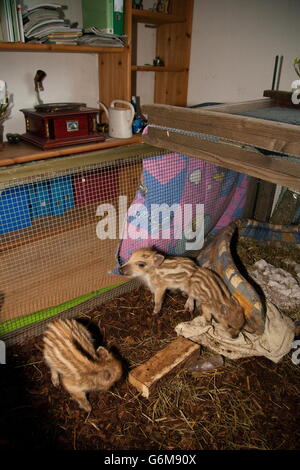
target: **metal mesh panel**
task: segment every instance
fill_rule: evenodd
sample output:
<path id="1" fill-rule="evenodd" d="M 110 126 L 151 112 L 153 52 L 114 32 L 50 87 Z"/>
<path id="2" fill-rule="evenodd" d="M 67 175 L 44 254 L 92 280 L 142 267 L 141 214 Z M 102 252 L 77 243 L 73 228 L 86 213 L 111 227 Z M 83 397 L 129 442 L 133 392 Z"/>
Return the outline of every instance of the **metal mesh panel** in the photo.
<path id="1" fill-rule="evenodd" d="M 156 226 L 149 207 L 154 203 L 170 205 L 176 203 L 193 205 L 192 223 L 195 216 L 195 204 L 201 201 L 205 206 L 204 230 L 206 235 L 216 226 L 220 228 L 228 223 L 235 217 L 247 185 L 242 175 L 181 154 L 172 154 L 153 147 L 141 147 L 133 149 L 110 151 L 96 155 L 86 154 L 78 158 L 70 157 L 46 163 L 30 164 L 2 172 L 0 178 L 0 338 L 23 337 L 41 332 L 46 322 L 55 315 L 74 315 L 86 308 L 131 287 L 131 283 L 122 284 L 125 279 L 109 272 L 114 268 L 124 217 L 141 181 L 142 161 L 144 160 L 143 184 L 135 200 L 142 204 L 147 213 L 140 224 L 140 215 L 128 222 L 131 227 L 136 223 L 147 235 L 146 239 L 125 238 L 118 256 L 125 260 L 132 251 L 151 242 L 150 231 L 161 234 L 164 226 L 164 220 Z M 186 252 L 185 231 L 182 237 L 155 237 L 154 244 L 167 253 L 181 255 Z M 107 204 L 115 210 L 116 233 L 113 238 L 99 238 L 98 225 L 102 227 L 109 223 Z M 171 232 L 180 222 L 175 214 L 171 221 Z M 127 196 L 127 207 L 119 206 L 120 196 Z"/>
<path id="2" fill-rule="evenodd" d="M 104 303 L 115 297 L 123 295 L 127 292 L 137 288 L 140 284 L 137 280 L 132 280 L 98 295 L 76 306 L 67 309 L 55 315 L 52 315 L 50 319 L 42 319 L 32 324 L 27 325 L 1 335 L 1 339 L 5 342 L 6 346 L 9 346 L 39 335 L 43 333 L 48 323 L 54 319 L 63 318 L 72 318 L 90 312 L 93 308 L 100 307 Z"/>
<path id="3" fill-rule="evenodd" d="M 95 213 L 100 204 L 111 203 L 115 208 L 118 217 L 118 200 L 120 195 L 127 195 L 129 205 L 134 196 L 140 180 L 142 156 L 138 155 L 123 159 L 116 159 L 74 168 L 51 171 L 28 176 L 28 171 L 24 171 L 25 176 L 0 182 L 0 320 L 0 338 L 18 328 L 38 328 L 35 323 L 60 312 L 122 283 L 124 279 L 107 273 L 114 267 L 118 239 L 98 239 L 96 229 L 99 218 Z"/>
<path id="4" fill-rule="evenodd" d="M 128 231 L 129 235 L 123 241 L 118 254 L 120 264 L 126 261 L 132 252 L 145 246 L 152 245 L 170 255 L 186 255 L 187 251 L 201 249 L 201 239 L 226 226 L 234 219 L 242 216 L 245 202 L 248 183 L 248 179 L 246 175 L 178 153 L 169 153 L 156 158 L 148 158 L 144 160 L 143 184 L 137 202 L 142 206 L 129 216 Z M 189 243 L 193 237 L 192 233 L 199 233 L 199 243 Z M 154 211 L 157 205 L 161 207 L 161 213 Z M 200 204 L 204 205 L 201 213 Z M 140 237 L 134 236 L 140 232 Z M 203 226 L 203 233 L 199 228 Z M 167 205 L 166 211 L 162 210 Z M 200 216 L 198 222 L 196 216 Z"/>

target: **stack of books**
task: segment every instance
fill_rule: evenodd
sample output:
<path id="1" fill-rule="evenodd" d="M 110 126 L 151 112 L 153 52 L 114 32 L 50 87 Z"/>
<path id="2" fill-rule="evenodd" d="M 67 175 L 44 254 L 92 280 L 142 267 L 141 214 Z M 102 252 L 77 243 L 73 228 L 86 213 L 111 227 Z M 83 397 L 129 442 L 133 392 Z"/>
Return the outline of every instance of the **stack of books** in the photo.
<path id="1" fill-rule="evenodd" d="M 47 37 L 46 43 L 53 44 L 61 44 L 70 45 L 74 44 L 74 45 L 78 44 L 78 38 L 83 35 L 81 30 L 77 31 L 74 31 L 74 27 L 72 30 L 66 31 L 59 31 L 53 32 L 48 34 Z"/>
<path id="2" fill-rule="evenodd" d="M 63 9 L 64 9 L 63 5 L 52 3 L 44 3 L 24 10 L 23 15 L 24 38 L 29 42 L 69 44 L 72 43 L 76 44 L 76 40 L 82 33 L 81 28 L 77 28 L 77 25 L 72 25 L 69 20 L 65 19 Z"/>
<path id="3" fill-rule="evenodd" d="M 83 29 L 83 35 L 78 39 L 77 44 L 82 45 L 96 46 L 101 47 L 105 46 L 110 47 L 124 47 L 126 44 L 126 36 L 122 35 L 122 36 L 109 33 L 105 32 L 105 30 L 101 30 L 95 27 L 91 27 L 89 28 Z"/>

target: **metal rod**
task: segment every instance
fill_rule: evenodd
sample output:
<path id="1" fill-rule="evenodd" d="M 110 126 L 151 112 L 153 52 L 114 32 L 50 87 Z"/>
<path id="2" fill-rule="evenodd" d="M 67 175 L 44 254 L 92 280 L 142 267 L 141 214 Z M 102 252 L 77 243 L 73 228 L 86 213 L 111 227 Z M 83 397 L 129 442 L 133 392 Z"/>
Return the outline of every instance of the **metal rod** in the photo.
<path id="1" fill-rule="evenodd" d="M 276 86 L 276 90 L 280 89 L 279 88 L 280 81 L 282 68 L 283 59 L 283 55 L 280 56 L 278 71 Z"/>
<path id="2" fill-rule="evenodd" d="M 279 56 L 277 55 L 276 54 L 274 68 L 273 74 L 272 85 L 271 89 L 274 90 L 275 88 L 275 84 L 277 71 L 278 63 Z"/>

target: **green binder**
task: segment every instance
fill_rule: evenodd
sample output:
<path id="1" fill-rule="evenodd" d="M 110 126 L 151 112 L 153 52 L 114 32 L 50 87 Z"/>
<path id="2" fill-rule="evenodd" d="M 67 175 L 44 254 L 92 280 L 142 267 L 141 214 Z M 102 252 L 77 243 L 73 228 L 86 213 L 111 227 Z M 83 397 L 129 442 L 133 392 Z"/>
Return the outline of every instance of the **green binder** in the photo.
<path id="1" fill-rule="evenodd" d="M 83 28 L 97 27 L 107 33 L 113 33 L 114 31 L 113 21 L 114 15 L 114 0 L 82 0 Z"/>

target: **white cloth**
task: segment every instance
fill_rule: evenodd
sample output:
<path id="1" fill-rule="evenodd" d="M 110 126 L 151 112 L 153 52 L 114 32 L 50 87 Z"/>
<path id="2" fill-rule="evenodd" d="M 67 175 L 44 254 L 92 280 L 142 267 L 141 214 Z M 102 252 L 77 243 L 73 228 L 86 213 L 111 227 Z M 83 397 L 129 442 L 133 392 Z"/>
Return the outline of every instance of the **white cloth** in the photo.
<path id="1" fill-rule="evenodd" d="M 231 359 L 236 359 L 253 356 L 264 356 L 276 363 L 280 361 L 291 349 L 295 334 L 295 327 L 293 321 L 288 317 L 279 311 L 276 306 L 268 302 L 267 309 L 264 333 L 259 336 L 243 331 L 239 335 L 236 339 L 232 339 L 230 335 L 224 330 L 223 326 L 213 320 L 212 324 L 206 324 L 203 316 L 197 316 L 192 321 L 179 323 L 175 328 L 176 333 L 194 342 L 207 347 L 215 352 Z"/>

